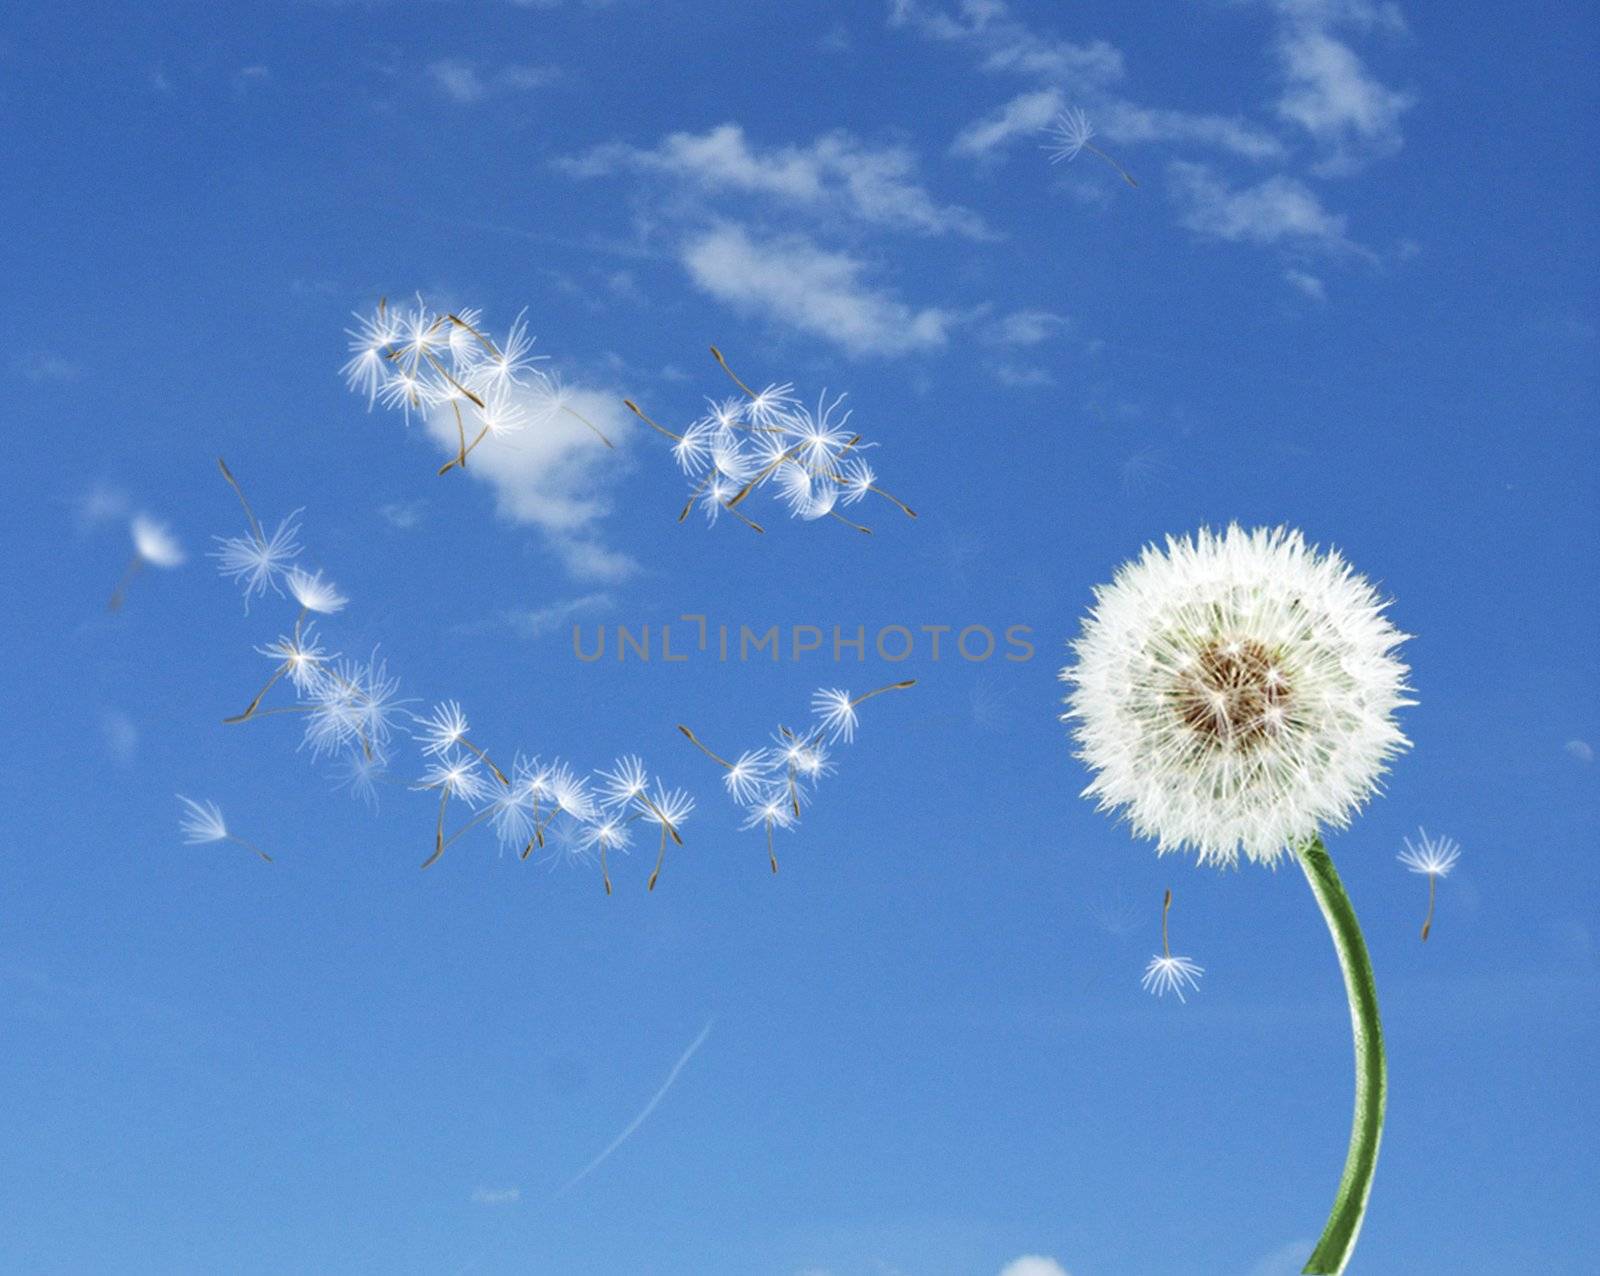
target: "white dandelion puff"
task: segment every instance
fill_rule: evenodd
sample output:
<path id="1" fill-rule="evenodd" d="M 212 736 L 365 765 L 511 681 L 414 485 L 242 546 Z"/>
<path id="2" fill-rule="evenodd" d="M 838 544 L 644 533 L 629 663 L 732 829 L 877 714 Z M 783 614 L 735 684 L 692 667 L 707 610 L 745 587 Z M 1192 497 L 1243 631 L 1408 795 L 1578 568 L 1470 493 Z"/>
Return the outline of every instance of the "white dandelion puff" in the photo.
<path id="1" fill-rule="evenodd" d="M 1161 852 L 1190 847 L 1206 862 L 1232 864 L 1240 854 L 1269 866 L 1325 825 L 1342 826 L 1376 789 L 1390 758 L 1409 744 L 1394 721 L 1394 711 L 1407 703 L 1406 668 L 1393 654 L 1404 638 L 1383 615 L 1385 601 L 1334 552 L 1320 553 L 1286 529 L 1246 532 L 1234 525 L 1220 535 L 1204 529 L 1191 539 L 1168 539 L 1165 551 L 1151 547 L 1101 588 L 1062 678 L 1073 686 L 1064 719 L 1073 723 L 1080 757 L 1095 775 L 1085 794 L 1122 813 L 1139 836 L 1155 837 Z"/>

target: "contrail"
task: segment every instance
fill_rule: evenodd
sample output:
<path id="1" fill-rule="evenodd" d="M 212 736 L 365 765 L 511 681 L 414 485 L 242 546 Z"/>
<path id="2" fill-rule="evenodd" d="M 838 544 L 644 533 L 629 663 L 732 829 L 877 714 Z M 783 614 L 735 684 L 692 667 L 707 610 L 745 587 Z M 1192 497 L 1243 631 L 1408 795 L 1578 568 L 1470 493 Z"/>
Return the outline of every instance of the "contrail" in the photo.
<path id="1" fill-rule="evenodd" d="M 643 1109 L 609 1145 L 556 1193 L 552 1199 L 558 1199 L 593 1172 L 633 1135 L 652 1113 L 670 1089 L 683 1069 L 709 1036 L 714 1021 L 709 1021 L 675 1063 L 664 1082 Z"/>

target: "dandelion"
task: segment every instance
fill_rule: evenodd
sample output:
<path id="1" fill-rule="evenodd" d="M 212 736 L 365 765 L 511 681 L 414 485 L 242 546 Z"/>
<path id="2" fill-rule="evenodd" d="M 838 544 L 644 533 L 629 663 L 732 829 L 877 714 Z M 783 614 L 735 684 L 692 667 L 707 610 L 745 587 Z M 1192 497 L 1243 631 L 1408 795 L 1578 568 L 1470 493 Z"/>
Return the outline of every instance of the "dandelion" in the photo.
<path id="1" fill-rule="evenodd" d="M 141 513 L 134 516 L 130 522 L 130 535 L 134 548 L 134 553 L 108 602 L 108 610 L 115 611 L 120 610 L 132 579 L 148 565 L 168 570 L 177 567 L 186 561 L 186 555 L 181 545 L 165 524 Z"/>
<path id="2" fill-rule="evenodd" d="M 764 828 L 771 870 L 775 875 L 778 871 L 773 835 L 773 829 L 790 829 L 794 827 L 797 818 L 791 811 L 783 789 L 770 786 L 764 796 L 746 807 L 746 819 L 740 827 L 747 830 L 759 827 Z"/>
<path id="3" fill-rule="evenodd" d="M 1162 915 L 1162 953 L 1152 958 L 1141 979 L 1141 986 L 1159 998 L 1169 991 L 1176 995 L 1180 1003 L 1184 1002 L 1184 988 L 1196 989 L 1204 969 L 1187 957 L 1172 955 L 1168 940 L 1167 916 L 1171 906 L 1172 894 L 1168 889 L 1164 896 Z"/>
<path id="4" fill-rule="evenodd" d="M 295 566 L 286 573 L 285 581 L 290 594 L 301 607 L 301 620 L 308 613 L 334 614 L 343 609 L 349 601 L 331 581 L 324 581 L 322 571 L 308 572 Z"/>
<path id="5" fill-rule="evenodd" d="M 1461 849 L 1458 843 L 1447 837 L 1433 838 L 1419 827 L 1419 845 L 1414 846 L 1409 839 L 1405 839 L 1406 850 L 1396 856 L 1411 872 L 1426 875 L 1429 883 L 1429 893 L 1427 914 L 1421 930 L 1421 940 L 1426 942 L 1430 934 L 1435 904 L 1437 881 L 1447 876 L 1459 858 Z"/>
<path id="6" fill-rule="evenodd" d="M 330 774 L 334 790 L 347 792 L 375 811 L 379 804 L 377 784 L 388 779 L 387 766 L 383 759 L 356 750 L 347 752 L 334 764 Z"/>
<path id="7" fill-rule="evenodd" d="M 179 820 L 179 828 L 185 844 L 204 844 L 227 840 L 248 849 L 267 862 L 272 862 L 272 858 L 253 844 L 229 831 L 222 813 L 215 801 L 198 802 L 179 794 L 177 798 L 184 808 Z"/>
<path id="8" fill-rule="evenodd" d="M 1383 1118 L 1387 1077 L 1373 975 L 1357 919 L 1320 836 L 1322 825 L 1341 827 L 1375 791 L 1389 760 L 1408 745 L 1393 716 L 1407 700 L 1406 669 L 1394 653 L 1404 638 L 1384 616 L 1385 601 L 1335 553 L 1318 551 L 1288 529 L 1245 531 L 1235 526 L 1149 548 L 1100 589 L 1062 677 L 1071 687 L 1064 719 L 1073 724 L 1080 757 L 1094 774 L 1084 794 L 1125 815 L 1137 835 L 1156 839 L 1158 851 L 1192 848 L 1202 863 L 1235 864 L 1240 857 L 1271 866 L 1291 854 L 1301 866 L 1333 937 L 1351 1004 L 1357 1071 L 1356 1111 L 1346 1168 L 1326 1229 L 1305 1270 L 1312 1273 L 1342 1273 L 1353 1249 L 1370 1192 Z"/>
<path id="9" fill-rule="evenodd" d="M 848 691 L 834 688 L 817 690 L 812 697 L 812 711 L 821 721 L 822 729 L 830 740 L 849 742 L 853 741 L 858 719 L 855 705 Z"/>
<path id="10" fill-rule="evenodd" d="M 1091 142 L 1095 134 L 1086 114 L 1079 108 L 1070 108 L 1059 115 L 1051 128 L 1052 140 L 1041 148 L 1050 152 L 1051 163 L 1070 162 L 1086 149 L 1109 164 L 1132 188 L 1139 185 L 1123 167 Z"/>

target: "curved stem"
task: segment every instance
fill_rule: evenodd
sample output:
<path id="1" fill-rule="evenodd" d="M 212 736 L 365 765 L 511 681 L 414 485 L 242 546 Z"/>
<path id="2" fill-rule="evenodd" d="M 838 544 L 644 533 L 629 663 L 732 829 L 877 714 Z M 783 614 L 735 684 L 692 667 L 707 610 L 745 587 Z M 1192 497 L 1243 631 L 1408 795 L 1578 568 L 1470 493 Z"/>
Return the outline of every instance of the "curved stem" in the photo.
<path id="1" fill-rule="evenodd" d="M 1342 1276 L 1355 1247 L 1368 1202 L 1380 1144 L 1387 1090 L 1386 1065 L 1373 971 L 1355 912 L 1319 835 L 1298 849 L 1297 857 L 1325 918 L 1340 961 L 1351 1011 L 1356 1073 L 1354 1116 L 1347 1159 L 1324 1232 L 1302 1272 L 1323 1276 Z"/>

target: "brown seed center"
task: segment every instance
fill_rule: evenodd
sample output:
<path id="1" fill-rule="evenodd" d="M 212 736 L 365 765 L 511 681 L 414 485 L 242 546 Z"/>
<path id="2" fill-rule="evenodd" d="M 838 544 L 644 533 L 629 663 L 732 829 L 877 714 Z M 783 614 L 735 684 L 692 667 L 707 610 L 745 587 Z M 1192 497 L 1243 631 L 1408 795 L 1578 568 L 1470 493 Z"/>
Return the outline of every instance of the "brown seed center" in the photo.
<path id="1" fill-rule="evenodd" d="M 1256 641 L 1215 639 L 1205 645 L 1178 678 L 1174 704 L 1181 721 L 1207 743 L 1238 752 L 1246 752 L 1270 739 L 1284 724 L 1290 698 L 1290 688 L 1271 651 Z"/>

